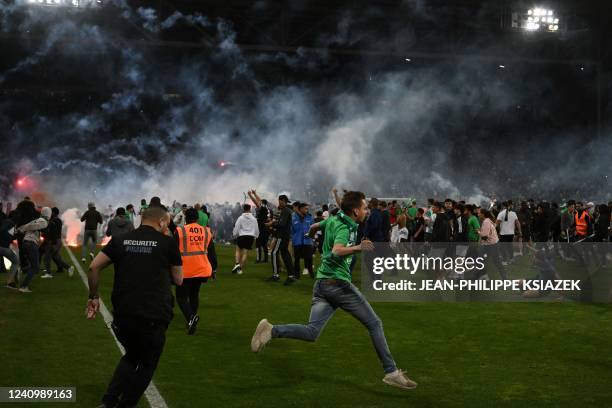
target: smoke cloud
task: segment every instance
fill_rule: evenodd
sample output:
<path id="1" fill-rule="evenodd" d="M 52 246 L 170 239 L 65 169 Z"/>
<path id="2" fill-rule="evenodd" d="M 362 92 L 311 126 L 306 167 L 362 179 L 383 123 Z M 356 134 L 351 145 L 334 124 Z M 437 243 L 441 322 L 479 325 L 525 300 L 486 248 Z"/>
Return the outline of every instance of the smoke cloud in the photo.
<path id="1" fill-rule="evenodd" d="M 31 70 L 46 66 L 71 72 L 78 78 L 90 78 L 109 95 L 100 102 L 80 105 L 70 112 L 52 113 L 37 109 L 28 117 L 18 117 L 9 102 L 0 103 L 0 123 L 7 132 L 2 136 L 6 154 L 0 161 L 4 173 L 36 178 L 38 188 L 48 194 L 57 206 L 83 208 L 88 201 L 95 201 L 99 208 L 137 203 L 143 198 L 159 195 L 164 202 L 242 202 L 245 191 L 254 188 L 267 199 L 284 190 L 293 198 L 325 202 L 332 187 L 360 189 L 370 195 L 426 198 L 432 196 L 481 202 L 494 192 L 498 197 L 573 198 L 606 199 L 610 197 L 610 166 L 611 138 L 584 137 L 594 128 L 548 129 L 517 126 L 525 100 L 546 100 L 554 84 L 540 81 L 535 87 L 518 67 L 513 75 L 502 72 L 493 63 L 470 59 L 428 60 L 418 65 L 399 56 L 386 66 L 358 58 L 344 64 L 324 53 L 246 54 L 237 44 L 233 22 L 177 12 L 162 19 L 150 8 L 131 9 L 124 1 L 114 1 L 122 16 L 155 36 L 179 24 L 196 25 L 211 32 L 216 43 L 211 48 L 169 60 L 153 50 L 122 37 L 121 31 L 108 26 L 98 26 L 81 19 L 46 15 L 43 9 L 30 8 L 19 25 L 11 24 L 16 6 L 2 6 L 0 17 L 7 30 L 43 30 L 45 38 L 34 52 L 0 73 L 0 84 L 31 75 Z M 355 26 L 360 21 L 347 11 L 338 17 L 337 31 L 318 35 L 321 48 L 354 45 L 369 38 Z M 285 79 L 266 76 L 266 67 L 294 74 Z M 404 7 L 425 14 L 421 1 L 407 1 Z M 74 208 L 64 214 L 65 224 L 72 225 L 78 216 Z M 76 61 L 94 69 L 82 72 Z M 312 75 L 330 70 L 329 78 Z M 413 38 L 409 27 L 400 34 Z M 257 2 L 257 8 L 266 8 L 265 2 Z"/>

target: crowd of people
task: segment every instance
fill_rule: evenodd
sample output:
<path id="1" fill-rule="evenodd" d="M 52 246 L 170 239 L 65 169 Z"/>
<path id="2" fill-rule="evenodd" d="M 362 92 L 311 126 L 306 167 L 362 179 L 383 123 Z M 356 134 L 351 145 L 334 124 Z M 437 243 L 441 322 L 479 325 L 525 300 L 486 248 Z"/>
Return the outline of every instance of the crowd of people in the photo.
<path id="1" fill-rule="evenodd" d="M 512 200 L 498 202 L 494 199 L 483 206 L 462 201 L 429 199 L 420 207 L 414 199 L 379 200 L 371 196 L 368 201 L 368 216 L 358 229 L 358 240 L 365 238 L 373 242 L 410 243 L 448 246 L 447 253 L 464 256 L 477 253 L 487 254 L 503 279 L 507 276 L 506 267 L 513 263 L 516 255 L 522 255 L 529 242 L 609 242 L 612 203 L 597 205 L 570 200 L 563 204 L 523 200 L 516 207 Z M 197 225 L 210 228 L 216 242 L 235 242 L 235 264 L 231 272 L 239 275 L 245 271 L 248 251 L 256 248 L 256 263 L 271 263 L 270 281 L 280 281 L 283 266 L 286 272 L 285 286 L 294 283 L 304 274 L 314 278 L 313 256 L 322 250 L 324 232 L 320 231 L 312 238 L 307 235 L 311 226 L 338 213 L 341 198 L 337 189 L 332 189 L 333 203 L 313 205 L 298 200 L 291 202 L 286 195 L 279 195 L 276 207 L 252 190 L 247 193 L 251 203 L 192 205 L 182 204 L 176 201 L 166 207 L 171 217 L 169 229 L 172 234 L 187 223 L 186 212 L 192 208 L 198 215 Z M 71 275 L 75 270 L 61 258 L 62 226 L 58 208 L 39 207 L 28 197 L 7 215 L 0 211 L 1 226 L 0 254 L 11 262 L 6 286 L 29 293 L 32 278 L 43 265 L 43 278 L 50 278 L 67 270 Z M 104 236 L 111 237 L 131 232 L 139 225 L 142 214 L 152 205 L 161 204 L 158 197 L 150 202 L 142 198 L 138 212 L 132 204 L 114 209 L 110 204 L 102 215 L 91 201 L 80 219 L 83 224 L 81 246 L 83 263 L 94 258 L 96 246 Z M 564 259 L 572 259 L 560 247 L 557 253 Z M 20 286 L 17 282 L 18 268 L 24 277 Z M 17 254 L 9 248 L 15 240 L 18 248 Z M 56 272 L 51 271 L 51 260 L 56 264 Z"/>
<path id="2" fill-rule="evenodd" d="M 486 255 L 503 280 L 508 277 L 507 267 L 525 250 L 534 251 L 541 279 L 555 279 L 556 273 L 551 256 L 569 259 L 577 254 L 554 245 L 558 243 L 609 242 L 612 203 L 597 205 L 570 200 L 561 205 L 545 202 L 521 201 L 516 209 L 512 200 L 478 205 L 462 201 L 430 199 L 421 207 L 416 200 L 379 200 L 356 191 L 333 191 L 333 203 L 314 205 L 280 194 L 274 208 L 253 189 L 247 193 L 251 203 L 214 206 L 235 219 L 229 236 L 235 245 L 233 274 L 241 275 L 246 271 L 249 250 L 256 249 L 256 263 L 270 263 L 270 282 L 279 282 L 284 266 L 287 287 L 306 275 L 314 280 L 312 308 L 308 324 L 271 324 L 266 318 L 260 321 L 251 340 L 251 351 L 260 352 L 273 338 L 289 338 L 314 342 L 338 307 L 355 316 L 367 328 L 385 373 L 384 383 L 404 389 L 413 389 L 418 385 L 396 366 L 388 346 L 381 321 L 351 280 L 357 253 L 373 250 L 378 242 L 389 248 L 402 243 L 409 247 L 427 248 L 448 256 Z M 173 306 L 172 286 L 189 335 L 195 334 L 199 320 L 199 296 L 201 285 L 216 277 L 218 266 L 215 244 L 219 235 L 215 221 L 215 215 L 200 203 L 163 205 L 158 196 L 148 201 L 142 199 L 138 213 L 131 204 L 101 214 L 92 201 L 82 216 L 82 263 L 89 259 L 87 317 L 94 318 L 100 309 L 99 294 L 99 274 L 106 266 L 114 264 L 115 274 L 111 300 L 113 304 L 113 331 L 126 350 L 108 386 L 102 406 L 135 405 L 150 382 L 164 347 L 166 330 L 171 319 Z M 0 255 L 10 261 L 6 286 L 27 293 L 43 259 L 43 278 L 50 278 L 65 271 L 71 276 L 75 269 L 61 258 L 63 228 L 59 208 L 39 207 L 28 196 L 7 215 L 0 211 Z M 601 254 L 590 254 L 604 265 L 609 255 L 609 244 Z M 96 247 L 102 235 L 108 237 L 102 250 L 96 254 Z M 316 253 L 322 254 L 316 272 L 313 259 Z M 536 291 L 523 295 L 536 297 L 547 293 Z M 485 271 L 468 279 L 486 278 Z M 443 273 L 438 279 L 458 278 Z M 55 274 L 51 269 L 52 260 L 56 266 Z"/>
<path id="3" fill-rule="evenodd" d="M 38 208 L 29 197 L 25 197 L 15 209 L 6 214 L 0 208 L 0 257 L 6 258 L 10 263 L 5 287 L 25 293 L 32 292 L 30 286 L 35 274 L 39 273 L 42 262 L 43 268 L 41 278 L 53 278 L 56 274 L 67 273 L 72 276 L 74 272 L 74 266 L 70 265 L 63 260 L 61 254 L 63 225 L 60 216 L 60 210 L 56 207 L 51 208 L 47 207 Z M 52 260 L 56 267 L 55 275 L 51 270 Z M 0 268 L 5 269 L 5 263 L 0 261 Z M 12 250 L 16 245 L 17 251 Z"/>

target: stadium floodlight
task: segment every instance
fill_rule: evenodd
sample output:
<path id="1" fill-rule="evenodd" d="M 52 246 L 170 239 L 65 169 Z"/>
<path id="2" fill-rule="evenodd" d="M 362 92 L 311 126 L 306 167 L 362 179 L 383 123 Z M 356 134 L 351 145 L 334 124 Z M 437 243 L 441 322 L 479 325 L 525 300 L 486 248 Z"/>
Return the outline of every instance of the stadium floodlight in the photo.
<path id="1" fill-rule="evenodd" d="M 529 31 L 540 31 L 555 32 L 559 30 L 559 18 L 555 15 L 555 11 L 552 9 L 540 7 L 534 7 L 525 11 L 512 13 L 512 27 Z"/>

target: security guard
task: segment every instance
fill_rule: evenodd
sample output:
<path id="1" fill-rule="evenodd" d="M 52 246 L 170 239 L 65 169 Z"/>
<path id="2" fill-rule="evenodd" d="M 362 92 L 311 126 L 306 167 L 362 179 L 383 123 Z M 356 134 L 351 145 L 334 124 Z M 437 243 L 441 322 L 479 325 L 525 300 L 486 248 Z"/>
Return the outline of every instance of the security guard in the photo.
<path id="1" fill-rule="evenodd" d="M 185 225 L 176 229 L 175 236 L 179 246 L 183 264 L 183 273 L 184 279 L 182 285 L 176 287 L 176 294 L 177 302 L 188 324 L 188 334 L 191 335 L 195 333 L 199 319 L 198 313 L 199 301 L 199 293 L 201 285 L 211 277 L 215 279 L 217 263 L 214 245 L 210 228 L 199 225 L 199 212 L 194 208 L 189 208 L 185 214 Z"/>
<path id="2" fill-rule="evenodd" d="M 98 292 L 100 271 L 113 262 L 115 269 L 114 283 L 111 297 L 114 317 L 112 328 L 126 352 L 119 362 L 102 402 L 101 407 L 135 407 L 152 378 L 165 344 L 165 333 L 173 315 L 172 311 L 173 307 L 171 281 L 178 285 L 182 284 L 182 262 L 178 246 L 172 237 L 165 235 L 171 220 L 167 211 L 163 206 L 147 208 L 142 215 L 142 223 L 138 229 L 119 236 L 113 237 L 91 263 L 89 271 L 89 300 L 87 306 L 87 318 L 94 319 L 99 309 L 99 297 Z"/>
<path id="3" fill-rule="evenodd" d="M 586 238 L 590 234 L 591 228 L 591 222 L 590 217 L 587 210 L 580 209 L 575 212 L 574 219 L 575 226 L 576 240 L 581 240 Z"/>

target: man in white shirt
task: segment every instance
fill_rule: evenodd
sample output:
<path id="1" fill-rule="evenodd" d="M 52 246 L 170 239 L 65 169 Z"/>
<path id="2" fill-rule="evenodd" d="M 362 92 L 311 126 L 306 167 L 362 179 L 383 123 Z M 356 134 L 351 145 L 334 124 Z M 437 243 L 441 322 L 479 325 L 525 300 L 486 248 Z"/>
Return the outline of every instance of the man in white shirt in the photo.
<path id="1" fill-rule="evenodd" d="M 514 256 L 513 251 L 513 241 L 516 232 L 520 235 L 520 225 L 517 214 L 512 209 L 513 202 L 509 200 L 501 204 L 503 208 L 498 215 L 496 222 L 496 224 L 500 229 L 499 239 L 502 244 L 500 247 L 504 266 L 505 265 L 512 261 Z"/>
<path id="2" fill-rule="evenodd" d="M 183 204 L 180 211 L 174 216 L 173 220 L 174 224 L 178 227 L 181 227 L 185 225 L 185 214 L 187 210 L 187 205 Z"/>
<path id="3" fill-rule="evenodd" d="M 247 258 L 248 250 L 252 249 L 254 243 L 259 234 L 259 230 L 257 220 L 251 212 L 251 206 L 247 204 L 242 205 L 243 212 L 236 221 L 233 231 L 233 237 L 236 238 L 235 267 L 232 269 L 232 273 L 242 274 Z"/>

